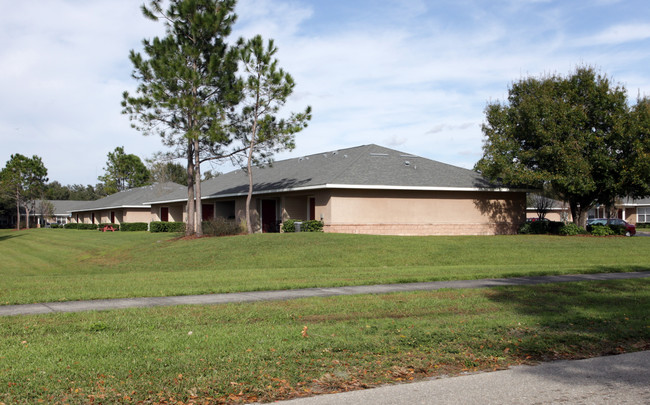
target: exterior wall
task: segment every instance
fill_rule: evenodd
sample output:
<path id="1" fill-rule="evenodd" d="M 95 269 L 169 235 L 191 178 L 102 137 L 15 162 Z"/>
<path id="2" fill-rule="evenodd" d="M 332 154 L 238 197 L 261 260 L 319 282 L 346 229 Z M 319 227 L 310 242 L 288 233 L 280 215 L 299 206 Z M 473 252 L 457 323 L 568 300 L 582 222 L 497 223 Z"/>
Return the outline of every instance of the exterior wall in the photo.
<path id="1" fill-rule="evenodd" d="M 260 203 L 258 198 L 253 197 L 251 200 L 250 209 L 253 232 L 261 232 L 261 225 L 260 221 L 261 217 L 259 211 L 259 205 Z M 235 216 L 237 221 L 245 224 L 246 220 L 246 197 L 239 197 L 235 199 Z M 273 198 L 271 197 L 263 197 L 266 198 Z"/>
<path id="2" fill-rule="evenodd" d="M 141 209 L 134 209 L 125 209 L 124 211 L 123 222 L 130 222 L 128 223 L 137 222 L 144 222 L 148 223 L 152 221 L 152 216 L 149 208 Z"/>
<path id="3" fill-rule="evenodd" d="M 624 210 L 624 214 L 625 218 L 623 218 L 625 221 L 631 224 L 635 224 L 636 226 L 637 220 L 637 212 L 636 207 L 625 207 Z"/>
<path id="4" fill-rule="evenodd" d="M 567 216 L 567 221 L 572 221 L 571 214 L 569 209 L 564 210 L 559 209 L 557 210 L 553 210 L 546 213 L 545 218 L 551 221 L 561 222 L 563 213 Z M 537 212 L 533 209 L 527 209 L 526 214 L 526 218 L 538 218 Z"/>
<path id="5" fill-rule="evenodd" d="M 469 192 L 427 192 L 405 191 L 359 190 L 333 190 L 328 203 L 321 209 L 324 214 L 326 232 L 404 235 L 474 235 L 513 234 L 525 219 L 525 193 Z M 320 201 L 317 197 L 317 208 Z"/>
<path id="6" fill-rule="evenodd" d="M 289 219 L 301 219 L 303 220 L 308 219 L 309 201 L 309 196 L 288 196 L 282 198 L 282 218 L 281 218 L 283 222 Z"/>

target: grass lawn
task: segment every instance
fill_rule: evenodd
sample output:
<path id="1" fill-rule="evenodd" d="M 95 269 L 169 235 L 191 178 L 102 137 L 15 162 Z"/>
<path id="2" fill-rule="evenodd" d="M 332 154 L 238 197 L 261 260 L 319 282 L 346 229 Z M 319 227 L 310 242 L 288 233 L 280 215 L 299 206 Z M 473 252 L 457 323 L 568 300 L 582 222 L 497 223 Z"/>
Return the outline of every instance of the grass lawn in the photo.
<path id="1" fill-rule="evenodd" d="M 176 240 L 175 235 L 140 232 L 101 232 L 53 229 L 40 229 L 26 231 L 0 230 L 0 305 L 85 299 L 194 294 L 386 283 L 392 283 L 551 274 L 637 271 L 650 269 L 650 238 L 608 238 L 537 236 L 396 237 L 313 233 L 291 234 L 272 234 L 192 240 Z"/>
<path id="2" fill-rule="evenodd" d="M 0 404 L 61 403 L 195 403 L 210 404 L 267 401 L 328 392 L 361 388 L 394 381 L 407 381 L 421 377 L 478 370 L 492 370 L 542 360 L 585 357 L 650 349 L 650 279 L 608 281 L 472 290 L 461 290 L 305 299 L 282 302 L 121 310 L 100 312 L 0 318 Z"/>

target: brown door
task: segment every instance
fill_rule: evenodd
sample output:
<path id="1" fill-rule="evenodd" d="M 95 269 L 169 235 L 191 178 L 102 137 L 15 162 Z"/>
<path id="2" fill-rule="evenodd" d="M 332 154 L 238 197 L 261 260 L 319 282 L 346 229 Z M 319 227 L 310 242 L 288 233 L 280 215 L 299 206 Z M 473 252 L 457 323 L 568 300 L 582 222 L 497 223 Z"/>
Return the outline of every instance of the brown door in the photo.
<path id="1" fill-rule="evenodd" d="M 111 211 L 110 216 L 110 223 L 115 223 L 115 212 Z"/>
<path id="2" fill-rule="evenodd" d="M 262 232 L 267 233 L 277 232 L 276 219 L 276 200 L 262 200 Z"/>
<path id="3" fill-rule="evenodd" d="M 315 198 L 311 197 L 310 199 L 309 197 L 309 220 L 315 220 Z"/>
<path id="4" fill-rule="evenodd" d="M 169 218 L 169 211 L 168 207 L 161 207 L 161 221 L 164 222 L 168 222 Z"/>
<path id="5" fill-rule="evenodd" d="M 214 219 L 214 204 L 203 204 L 202 207 L 202 220 L 205 221 L 209 221 L 213 219 Z"/>

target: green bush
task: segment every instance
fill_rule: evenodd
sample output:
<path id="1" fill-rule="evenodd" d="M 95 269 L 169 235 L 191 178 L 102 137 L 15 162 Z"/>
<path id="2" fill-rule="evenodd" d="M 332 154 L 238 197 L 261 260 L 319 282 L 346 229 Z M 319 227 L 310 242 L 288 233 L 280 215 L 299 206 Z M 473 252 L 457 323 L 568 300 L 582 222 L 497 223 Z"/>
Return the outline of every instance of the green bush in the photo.
<path id="1" fill-rule="evenodd" d="M 610 226 L 598 225 L 593 225 L 591 228 L 591 235 L 598 236 L 608 236 L 613 235 L 615 234 L 611 227 Z"/>
<path id="2" fill-rule="evenodd" d="M 120 231 L 147 231 L 148 229 L 148 224 L 144 222 L 136 222 L 132 223 L 123 223 L 122 222 Z"/>
<path id="3" fill-rule="evenodd" d="M 97 228 L 97 224 L 76 223 L 69 223 L 64 225 L 64 228 L 67 229 L 88 230 L 96 230 Z"/>
<path id="4" fill-rule="evenodd" d="M 321 232 L 323 231 L 323 227 L 324 225 L 322 221 L 316 220 L 308 220 L 310 221 L 305 221 L 302 223 L 301 230 L 303 232 Z"/>
<path id="5" fill-rule="evenodd" d="M 559 235 L 571 236 L 575 235 L 586 234 L 587 232 L 581 227 L 573 223 L 567 223 L 562 226 L 559 231 Z"/>
<path id="6" fill-rule="evenodd" d="M 295 232 L 295 222 L 301 220 L 289 219 L 287 220 L 285 220 L 282 225 L 282 232 L 288 233 L 289 232 Z"/>
<path id="7" fill-rule="evenodd" d="M 322 232 L 324 225 L 322 221 L 316 220 L 309 220 L 305 221 L 298 219 L 287 219 L 282 225 L 282 232 L 295 232 L 295 222 L 301 222 L 301 232 Z"/>
<path id="8" fill-rule="evenodd" d="M 203 231 L 205 235 L 218 236 L 227 236 L 238 235 L 244 233 L 244 228 L 241 223 L 239 223 L 235 220 L 231 220 L 220 217 L 207 221 L 202 222 Z"/>
<path id="9" fill-rule="evenodd" d="M 185 232 L 186 227 L 184 222 L 173 222 L 159 221 L 155 221 L 150 223 L 150 227 L 149 228 L 150 232 L 154 233 L 163 232 L 175 232 L 173 233 Z"/>
<path id="10" fill-rule="evenodd" d="M 53 229 L 55 229 L 60 228 L 59 224 L 55 223 L 51 223 L 53 224 L 50 224 L 50 228 Z"/>
<path id="11" fill-rule="evenodd" d="M 626 227 L 622 225 L 609 225 L 609 227 L 611 230 L 613 235 L 626 235 L 627 231 Z"/>
<path id="12" fill-rule="evenodd" d="M 638 229 L 649 228 L 650 228 L 650 223 L 637 223 L 636 226 Z"/>
<path id="13" fill-rule="evenodd" d="M 526 222 L 521 225 L 518 232 L 521 234 L 547 234 L 560 235 L 560 229 L 564 226 L 564 222 L 548 221 L 534 221 L 530 222 Z"/>

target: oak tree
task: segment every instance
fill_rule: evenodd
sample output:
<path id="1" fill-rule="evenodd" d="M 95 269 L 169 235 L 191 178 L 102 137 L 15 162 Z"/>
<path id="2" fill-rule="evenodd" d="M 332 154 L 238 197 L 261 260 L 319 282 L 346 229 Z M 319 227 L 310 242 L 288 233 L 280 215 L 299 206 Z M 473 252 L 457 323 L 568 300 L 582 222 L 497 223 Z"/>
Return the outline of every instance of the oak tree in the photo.
<path id="1" fill-rule="evenodd" d="M 609 78 L 598 73 L 592 67 L 580 67 L 568 76 L 550 75 L 539 77 L 529 77 L 516 82 L 509 88 L 507 101 L 490 103 L 486 108 L 486 121 L 482 127 L 484 135 L 483 156 L 474 168 L 487 177 L 511 186 L 540 189 L 550 188 L 562 200 L 569 204 L 574 223 L 584 226 L 586 214 L 596 203 L 612 205 L 616 199 L 630 195 L 637 197 L 647 195 L 650 176 L 647 157 L 649 152 L 646 101 L 641 101 L 630 111 L 627 101 L 625 88 L 621 85 L 613 84 Z"/>
<path id="2" fill-rule="evenodd" d="M 31 213 L 35 208 L 35 203 L 36 199 L 42 196 L 47 180 L 47 171 L 40 157 L 35 155 L 29 158 L 20 154 L 13 154 L 0 173 L 0 191 L 9 196 L 15 201 L 17 218 L 17 229 L 20 230 L 20 208 L 22 207 L 26 213 L 26 228 L 30 228 L 29 219 Z"/>

